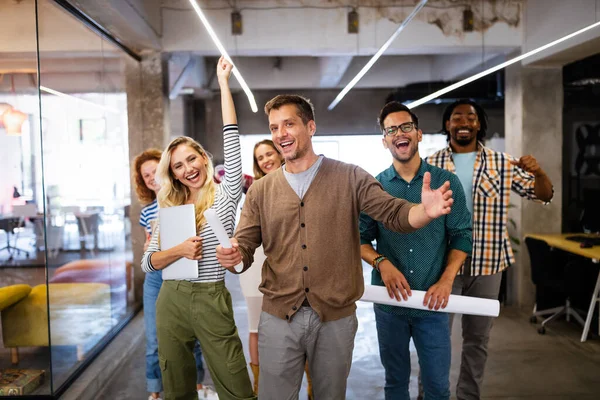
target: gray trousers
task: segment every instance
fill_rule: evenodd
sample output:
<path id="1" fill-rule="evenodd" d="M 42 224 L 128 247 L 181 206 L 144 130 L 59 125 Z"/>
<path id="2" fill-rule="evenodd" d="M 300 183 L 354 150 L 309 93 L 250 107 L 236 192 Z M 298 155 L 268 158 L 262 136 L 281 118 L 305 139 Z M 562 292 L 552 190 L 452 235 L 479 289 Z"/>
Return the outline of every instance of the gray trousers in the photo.
<path id="1" fill-rule="evenodd" d="M 461 363 L 456 392 L 457 400 L 479 400 L 481 395 L 481 389 L 487 357 L 487 349 L 493 321 L 493 317 L 487 317 L 467 315 L 462 315 L 462 331 L 463 343 L 461 355 Z M 468 257 L 465 263 L 464 275 L 458 275 L 453 284 L 452 294 L 491 299 L 498 299 L 502 275 L 501 273 L 487 276 L 470 276 L 471 257 Z M 424 399 L 420 373 L 419 374 L 419 389 L 418 400 Z M 455 314 L 450 314 L 449 324 L 451 333 Z"/>
<path id="2" fill-rule="evenodd" d="M 259 328 L 259 350 L 260 372 L 259 399 L 264 400 L 298 400 L 306 360 L 308 360 L 308 368 L 312 377 L 313 391 L 315 400 L 345 400 L 347 380 L 350 371 L 355 337 L 358 325 L 356 314 L 334 321 L 322 323 L 317 313 L 311 307 L 303 307 L 293 316 L 290 322 L 283 320 L 265 312 L 261 313 Z"/>
<path id="3" fill-rule="evenodd" d="M 494 318 L 469 315 L 462 315 L 462 335 L 463 341 L 461 362 L 456 395 L 458 400 L 479 400 L 482 386 L 487 355 L 488 342 Z M 502 275 L 501 273 L 485 276 L 470 276 L 469 271 L 466 267 L 471 265 L 469 261 L 465 267 L 465 275 L 458 275 L 454 281 L 452 294 L 491 299 L 498 299 Z M 450 314 L 450 329 L 454 319 L 454 314 Z"/>

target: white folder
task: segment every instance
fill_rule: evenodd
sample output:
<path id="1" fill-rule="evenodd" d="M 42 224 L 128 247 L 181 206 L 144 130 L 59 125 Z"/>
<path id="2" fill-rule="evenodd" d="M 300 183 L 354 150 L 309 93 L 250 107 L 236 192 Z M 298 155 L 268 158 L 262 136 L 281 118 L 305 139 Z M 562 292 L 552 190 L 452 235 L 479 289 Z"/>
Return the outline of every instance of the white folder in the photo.
<path id="1" fill-rule="evenodd" d="M 195 211 L 193 203 L 185 205 L 163 208 L 159 208 L 160 234 L 160 240 L 161 250 L 167 250 L 178 245 L 189 238 L 197 235 L 196 228 Z M 194 279 L 198 278 L 198 261 L 189 259 L 182 257 L 161 271 L 163 280 L 175 280 Z"/>

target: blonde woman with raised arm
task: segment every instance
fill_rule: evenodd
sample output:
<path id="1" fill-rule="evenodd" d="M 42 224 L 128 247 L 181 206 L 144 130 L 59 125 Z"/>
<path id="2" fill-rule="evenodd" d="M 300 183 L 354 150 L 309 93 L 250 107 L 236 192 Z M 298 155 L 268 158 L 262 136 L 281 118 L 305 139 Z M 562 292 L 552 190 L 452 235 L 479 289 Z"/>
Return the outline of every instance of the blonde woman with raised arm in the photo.
<path id="1" fill-rule="evenodd" d="M 142 262 L 142 268 L 147 271 L 161 270 L 182 257 L 198 261 L 198 278 L 185 280 L 164 280 L 156 305 L 159 354 L 166 400 L 196 400 L 196 375 L 193 349 L 195 341 L 199 341 L 220 400 L 255 400 L 247 368 L 242 346 L 234 320 L 231 296 L 224 283 L 225 270 L 216 259 L 215 252 L 218 240 L 202 215 L 207 208 L 214 208 L 228 233 L 232 235 L 237 207 L 242 191 L 241 153 L 235 109 L 228 83 L 233 65 L 221 57 L 217 67 L 217 75 L 220 88 L 223 120 L 225 179 L 220 185 L 213 181 L 213 165 L 210 156 L 199 143 L 188 137 L 180 137 L 173 140 L 164 151 L 158 169 L 158 174 L 161 184 L 158 199 L 161 208 L 194 203 L 197 235 L 189 238 L 177 246 L 166 250 L 160 248 L 160 220 Z"/>

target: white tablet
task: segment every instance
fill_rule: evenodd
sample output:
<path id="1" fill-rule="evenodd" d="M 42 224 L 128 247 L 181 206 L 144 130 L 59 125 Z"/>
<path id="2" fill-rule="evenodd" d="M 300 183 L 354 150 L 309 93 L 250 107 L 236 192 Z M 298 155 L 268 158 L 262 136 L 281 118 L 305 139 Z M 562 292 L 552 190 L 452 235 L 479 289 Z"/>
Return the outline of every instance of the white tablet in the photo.
<path id="1" fill-rule="evenodd" d="M 160 240 L 161 250 L 167 250 L 178 245 L 187 239 L 196 235 L 195 211 L 193 203 L 186 205 L 163 208 L 159 208 L 160 234 Z M 198 278 L 198 261 L 185 258 L 181 258 L 162 270 L 162 276 L 163 280 L 174 280 L 193 279 Z"/>

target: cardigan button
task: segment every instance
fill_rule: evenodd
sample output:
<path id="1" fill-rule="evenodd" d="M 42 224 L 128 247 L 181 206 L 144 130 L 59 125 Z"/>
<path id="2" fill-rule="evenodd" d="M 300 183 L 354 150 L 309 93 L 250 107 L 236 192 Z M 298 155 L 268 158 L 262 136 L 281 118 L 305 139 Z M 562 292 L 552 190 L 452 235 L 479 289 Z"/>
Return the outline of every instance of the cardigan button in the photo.
<path id="1" fill-rule="evenodd" d="M 304 228 L 305 227 L 305 223 L 301 223 L 301 227 Z"/>
<path id="2" fill-rule="evenodd" d="M 304 271 L 307 271 L 308 269 L 307 265 L 306 267 L 305 265 L 303 268 Z"/>
<path id="3" fill-rule="evenodd" d="M 302 249 L 306 249 L 307 247 L 304 243 L 302 246 Z"/>
<path id="4" fill-rule="evenodd" d="M 289 315 L 287 315 L 285 316 L 286 320 L 289 320 L 290 316 L 289 318 Z"/>
<path id="5" fill-rule="evenodd" d="M 292 310 L 296 311 L 294 310 L 297 310 L 297 308 L 298 307 L 294 306 L 293 305 Z"/>
<path id="6" fill-rule="evenodd" d="M 304 202 L 301 202 L 300 205 L 302 208 L 304 206 Z"/>
<path id="7" fill-rule="evenodd" d="M 305 292 L 308 293 L 309 292 L 309 288 L 305 288 Z"/>

